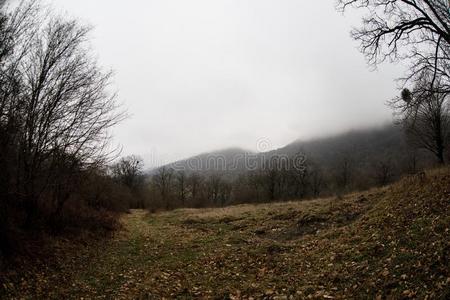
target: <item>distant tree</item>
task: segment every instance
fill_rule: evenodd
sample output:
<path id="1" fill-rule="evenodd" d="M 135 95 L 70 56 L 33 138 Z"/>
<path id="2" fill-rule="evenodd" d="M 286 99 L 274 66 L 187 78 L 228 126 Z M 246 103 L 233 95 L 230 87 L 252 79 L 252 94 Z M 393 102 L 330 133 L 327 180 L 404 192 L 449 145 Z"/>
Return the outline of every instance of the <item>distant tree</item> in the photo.
<path id="1" fill-rule="evenodd" d="M 222 184 L 222 178 L 219 174 L 214 174 L 210 176 L 206 182 L 206 184 L 208 192 L 208 197 L 211 202 L 215 205 L 219 205 L 219 202 Z"/>
<path id="2" fill-rule="evenodd" d="M 160 194 L 162 200 L 166 208 L 166 209 L 170 209 L 171 205 L 170 201 L 170 197 L 172 184 L 174 170 L 171 168 L 163 167 L 158 169 L 156 174 L 153 177 L 153 182 L 158 190 Z"/>
<path id="3" fill-rule="evenodd" d="M 261 169 L 261 177 L 263 185 L 267 192 L 270 201 L 275 200 L 277 196 L 276 191 L 277 193 L 277 186 L 279 185 L 280 173 L 280 168 L 279 161 L 278 157 L 272 157 L 265 160 Z"/>
<path id="4" fill-rule="evenodd" d="M 250 182 L 250 172 L 246 172 L 239 175 L 230 182 L 229 183 L 231 189 L 230 200 L 229 198 L 230 203 L 236 204 L 241 203 L 247 203 L 258 202 L 257 190 L 253 188 L 252 184 Z"/>
<path id="5" fill-rule="evenodd" d="M 404 89 L 399 97 L 390 102 L 391 107 L 394 109 L 399 117 L 399 121 L 405 128 L 410 141 L 415 146 L 429 151 L 435 155 L 438 161 L 443 165 L 445 161 L 445 151 L 448 146 L 450 137 L 450 109 L 449 94 L 439 87 L 440 80 L 437 80 L 433 90 L 429 90 L 430 82 L 433 78 L 433 74 L 423 73 L 416 82 L 413 90 Z"/>
<path id="6" fill-rule="evenodd" d="M 181 203 L 182 207 L 185 207 L 186 203 L 187 185 L 187 179 L 186 175 L 184 171 L 178 171 L 175 176 L 177 189 L 178 197 Z"/>
<path id="7" fill-rule="evenodd" d="M 188 179 L 188 184 L 192 200 L 194 203 L 198 200 L 199 195 L 201 186 L 202 186 L 203 181 L 203 177 L 199 174 L 198 173 L 194 173 L 190 175 Z"/>
<path id="8" fill-rule="evenodd" d="M 263 183 L 262 177 L 259 171 L 251 171 L 249 173 L 248 171 L 247 177 L 248 183 L 251 189 L 255 192 L 256 202 L 260 202 L 261 198 L 260 191 L 262 187 Z"/>
<path id="9" fill-rule="evenodd" d="M 90 168 L 81 172 L 80 176 L 81 178 L 77 182 L 80 183 L 79 190 L 80 188 L 79 194 L 82 199 L 91 207 L 98 210 L 102 210 L 106 209 L 110 211 L 124 212 L 133 207 L 136 203 L 136 195 L 132 195 L 130 190 L 121 184 L 117 184 L 117 180 L 110 176 L 110 170 L 105 166 L 98 168 Z M 142 208 L 142 203 L 141 205 L 137 207 Z"/>
<path id="10" fill-rule="evenodd" d="M 322 169 L 316 164 L 312 164 L 310 168 L 309 177 L 310 175 L 310 182 L 311 190 L 313 197 L 318 197 L 322 191 L 324 187 L 325 183 L 325 180 Z"/>
<path id="11" fill-rule="evenodd" d="M 139 188 L 142 184 L 143 180 L 143 162 L 141 158 L 135 155 L 131 155 L 120 159 L 117 163 L 113 165 L 112 170 L 114 176 L 118 181 L 126 186 L 131 190 L 135 190 Z"/>
<path id="12" fill-rule="evenodd" d="M 337 164 L 335 167 L 335 176 L 337 185 L 339 190 L 345 190 L 349 188 L 351 184 L 353 177 L 355 168 L 354 167 L 354 161 L 351 156 L 352 155 L 348 152 L 344 152 L 339 155 L 337 162 Z"/>
<path id="13" fill-rule="evenodd" d="M 419 164 L 419 158 L 417 149 L 413 148 L 414 149 L 408 149 L 405 156 L 404 157 L 402 163 L 402 171 L 408 174 L 416 174 L 419 169 L 418 162 Z"/>
<path id="14" fill-rule="evenodd" d="M 383 158 L 383 159 L 375 163 L 373 167 L 374 171 L 374 177 L 376 184 L 383 186 L 389 183 L 390 183 L 393 178 L 394 174 L 394 170 L 393 163 L 389 158 Z"/>
<path id="15" fill-rule="evenodd" d="M 220 191 L 218 199 L 219 200 L 219 204 L 222 208 L 223 207 L 229 203 L 232 191 L 232 186 L 229 182 L 222 180 L 220 186 Z"/>
<path id="16" fill-rule="evenodd" d="M 306 156 L 300 152 L 295 155 L 289 159 L 289 170 L 288 174 L 294 186 L 290 188 L 293 192 L 292 197 L 301 199 L 305 197 L 308 191 L 309 183 L 310 179 L 309 168 L 308 164 L 306 160 Z"/>
<path id="17" fill-rule="evenodd" d="M 232 189 L 232 185 L 228 181 L 223 178 L 221 174 L 214 173 L 209 176 L 204 183 L 207 193 L 207 198 L 208 202 L 214 206 L 219 206 L 221 207 L 229 203 L 231 195 Z"/>

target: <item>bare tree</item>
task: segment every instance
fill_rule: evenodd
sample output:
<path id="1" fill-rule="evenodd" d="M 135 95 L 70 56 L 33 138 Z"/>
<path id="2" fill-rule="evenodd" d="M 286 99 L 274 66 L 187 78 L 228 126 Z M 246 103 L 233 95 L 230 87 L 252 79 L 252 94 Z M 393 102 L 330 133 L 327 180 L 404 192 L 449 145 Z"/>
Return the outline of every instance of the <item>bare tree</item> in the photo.
<path id="1" fill-rule="evenodd" d="M 260 172 L 254 171 L 249 171 L 247 177 L 248 183 L 253 190 L 254 190 L 256 198 L 255 200 L 256 202 L 260 202 L 260 190 L 263 184 L 262 176 L 261 176 Z"/>
<path id="2" fill-rule="evenodd" d="M 224 180 L 222 180 L 220 186 L 219 203 L 221 207 L 224 207 L 229 201 L 231 196 L 232 190 L 232 185 L 228 182 Z"/>
<path id="3" fill-rule="evenodd" d="M 289 160 L 289 171 L 288 173 L 293 182 L 293 197 L 301 199 L 306 196 L 310 180 L 309 167 L 306 160 L 306 156 L 300 152 L 295 155 Z"/>
<path id="4" fill-rule="evenodd" d="M 410 141 L 418 148 L 425 149 L 433 153 L 442 165 L 445 161 L 445 151 L 449 144 L 450 132 L 450 105 L 448 99 L 448 94 L 439 89 L 440 80 L 437 80 L 433 90 L 429 90 L 430 81 L 433 80 L 432 74 L 423 73 L 417 81 L 413 90 L 404 89 L 399 97 L 390 102 L 390 104 L 396 112 L 399 117 L 399 121 L 405 128 Z"/>
<path id="5" fill-rule="evenodd" d="M 338 188 L 339 189 L 344 190 L 349 188 L 351 184 L 353 178 L 354 168 L 354 162 L 352 158 L 350 153 L 346 152 L 342 153 L 341 153 L 338 159 L 337 164 L 335 168 L 335 173 L 336 181 Z"/>
<path id="6" fill-rule="evenodd" d="M 365 10 L 367 13 L 363 19 L 363 26 L 352 32 L 353 37 L 361 43 L 361 49 L 370 62 L 374 65 L 388 58 L 392 60 L 407 60 L 410 64 L 410 69 L 403 79 L 404 83 L 412 83 L 414 87 L 412 93 L 407 89 L 403 90 L 402 96 L 389 103 L 402 115 L 402 122 L 413 141 L 418 147 L 427 149 L 436 155 L 440 163 L 444 163 L 444 154 L 448 137 L 448 103 L 447 96 L 450 92 L 450 2 L 446 0 L 338 0 L 338 7 L 343 11 L 350 6 Z"/>
<path id="7" fill-rule="evenodd" d="M 191 197 L 193 202 L 195 203 L 198 199 L 199 194 L 200 190 L 203 180 L 202 176 L 196 173 L 194 173 L 190 175 L 188 179 L 188 184 L 190 191 Z"/>
<path id="8" fill-rule="evenodd" d="M 222 180 L 221 176 L 217 174 L 212 174 L 208 179 L 206 183 L 207 188 L 208 192 L 208 197 L 211 202 L 215 205 L 219 205 L 220 194 L 221 190 Z"/>
<path id="9" fill-rule="evenodd" d="M 366 12 L 361 27 L 352 31 L 353 38 L 360 42 L 362 51 L 373 65 L 388 59 L 392 60 L 405 59 L 411 62 L 411 70 L 404 79 L 408 80 L 425 71 L 430 72 L 433 78 L 430 82 L 430 89 L 433 89 L 436 78 L 441 78 L 443 85 L 448 93 L 450 85 L 449 59 L 450 51 L 450 25 L 449 2 L 444 0 L 338 0 L 338 8 L 343 11 L 350 6 Z"/>
<path id="10" fill-rule="evenodd" d="M 407 149 L 406 155 L 404 156 L 403 167 L 403 171 L 407 173 L 408 174 L 416 174 L 419 169 L 418 163 L 419 161 L 418 153 L 417 149 L 412 148 L 414 149 Z"/>
<path id="11" fill-rule="evenodd" d="M 26 53 L 29 42 L 27 39 L 28 33 L 35 27 L 34 22 L 37 16 L 38 8 L 34 1 L 26 5 L 22 5 L 17 9 L 8 15 L 0 10 L 0 140 L 0 162 L 2 170 L 0 177 L 2 181 L 2 194 L 1 198 L 5 200 L 12 195 L 17 194 L 17 185 L 11 184 L 11 182 L 18 181 L 19 164 L 19 144 L 22 137 L 24 118 L 22 112 L 24 103 L 21 97 L 23 82 L 23 75 L 20 69 L 20 65 L 23 60 Z"/>
<path id="12" fill-rule="evenodd" d="M 393 166 L 393 162 L 389 159 L 382 159 L 374 164 L 373 168 L 374 170 L 374 178 L 376 182 L 376 184 L 383 186 L 391 182 L 392 179 L 394 175 L 393 170 L 394 170 Z"/>
<path id="13" fill-rule="evenodd" d="M 170 201 L 170 196 L 173 176 L 174 170 L 170 168 L 165 167 L 161 167 L 163 168 L 158 169 L 157 173 L 153 176 L 153 181 L 159 192 L 162 200 L 166 207 L 166 209 L 170 209 L 171 204 Z"/>
<path id="14" fill-rule="evenodd" d="M 3 45 L 0 50 L 1 70 L 0 115 L 2 126 L 14 139 L 11 145 L 15 150 L 15 178 L 16 194 L 21 200 L 28 216 L 26 223 L 30 224 L 38 210 L 38 204 L 44 193 L 52 198 L 57 212 L 70 195 L 69 188 L 76 189 L 76 184 L 66 184 L 74 181 L 81 167 L 103 163 L 110 153 L 106 150 L 109 142 L 109 129 L 123 118 L 123 114 L 118 112 L 114 94 L 109 92 L 111 73 L 102 71 L 90 53 L 88 40 L 89 28 L 81 25 L 77 22 L 42 13 L 37 1 L 30 1 L 19 6 L 17 10 L 10 15 L 7 22 L 2 21 L 2 25 L 6 28 L 0 36 Z M 64 176 L 56 176 L 63 171 Z M 66 192 L 60 192 L 62 186 Z"/>
<path id="15" fill-rule="evenodd" d="M 316 164 L 312 164 L 310 168 L 310 182 L 312 195 L 315 197 L 318 197 L 323 189 L 325 184 L 325 181 L 322 169 Z"/>
<path id="16" fill-rule="evenodd" d="M 176 173 L 175 180 L 176 178 L 177 190 L 179 199 L 182 205 L 182 207 L 185 207 L 186 203 L 187 183 L 186 175 L 184 171 L 179 171 Z"/>
<path id="17" fill-rule="evenodd" d="M 141 158 L 135 155 L 131 155 L 120 159 L 117 163 L 113 165 L 112 170 L 114 176 L 118 181 L 126 186 L 131 190 L 137 189 L 142 183 L 142 176 L 143 162 Z"/>
<path id="18" fill-rule="evenodd" d="M 261 173 L 262 181 L 267 192 L 268 196 L 271 201 L 275 200 L 277 195 L 277 188 L 279 181 L 280 174 L 279 170 L 280 166 L 279 165 L 279 161 L 277 157 L 272 157 L 269 159 L 265 160 L 261 169 Z"/>

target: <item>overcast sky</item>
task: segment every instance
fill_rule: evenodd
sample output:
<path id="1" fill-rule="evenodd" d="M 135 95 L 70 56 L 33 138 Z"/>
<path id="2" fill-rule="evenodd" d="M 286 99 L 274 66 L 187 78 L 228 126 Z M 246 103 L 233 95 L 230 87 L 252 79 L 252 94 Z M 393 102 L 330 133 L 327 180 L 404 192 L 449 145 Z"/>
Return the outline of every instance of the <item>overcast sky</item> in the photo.
<path id="1" fill-rule="evenodd" d="M 130 118 L 118 126 L 114 133 L 116 142 L 124 146 L 124 154 L 140 154 L 149 165 L 159 161 L 171 161 L 208 151 L 235 146 L 256 151 L 258 141 L 263 140 L 268 148 L 277 148 L 296 140 L 328 135 L 354 128 L 378 125 L 391 120 L 391 112 L 384 104 L 397 93 L 396 84 L 393 79 L 401 75 L 401 65 L 384 65 L 374 72 L 370 71 L 349 34 L 351 27 L 359 24 L 359 17 L 349 14 L 343 16 L 334 10 L 334 0 L 309 1 L 293 0 L 133 0 L 124 1 L 103 0 L 52 0 L 54 7 L 93 26 L 93 48 L 98 55 L 102 65 L 115 70 L 115 86 Z"/>

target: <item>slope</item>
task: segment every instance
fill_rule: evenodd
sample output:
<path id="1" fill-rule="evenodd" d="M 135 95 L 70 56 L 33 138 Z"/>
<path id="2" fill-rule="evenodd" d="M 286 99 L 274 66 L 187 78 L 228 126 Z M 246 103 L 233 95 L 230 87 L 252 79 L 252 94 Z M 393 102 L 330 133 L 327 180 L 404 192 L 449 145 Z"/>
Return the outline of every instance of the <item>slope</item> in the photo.
<path id="1" fill-rule="evenodd" d="M 81 298 L 132 298 L 151 299 L 166 298 L 267 299 L 346 299 L 350 298 L 403 299 L 409 298 L 448 299 L 450 295 L 450 230 L 450 170 L 446 168 L 431 171 L 424 175 L 409 176 L 390 186 L 336 198 L 320 199 L 308 201 L 236 206 L 219 209 L 183 209 L 150 215 L 142 211 L 135 211 L 123 217 L 124 229 L 111 240 L 73 247 L 72 252 L 61 240 L 57 244 L 60 250 L 58 262 L 53 264 L 43 262 L 25 265 L 23 269 L 3 273 L 1 291 L 8 298 Z"/>

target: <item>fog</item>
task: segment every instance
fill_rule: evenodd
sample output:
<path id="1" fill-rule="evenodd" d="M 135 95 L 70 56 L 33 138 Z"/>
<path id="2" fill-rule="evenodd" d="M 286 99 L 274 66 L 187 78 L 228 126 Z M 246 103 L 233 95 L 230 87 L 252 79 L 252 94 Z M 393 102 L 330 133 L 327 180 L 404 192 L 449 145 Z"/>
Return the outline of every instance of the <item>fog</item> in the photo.
<path id="1" fill-rule="evenodd" d="M 335 10 L 334 1 L 204 0 L 125 1 L 87 0 L 54 0 L 52 4 L 57 10 L 93 26 L 93 47 L 102 65 L 115 71 L 115 86 L 120 100 L 131 116 L 116 128 L 113 142 L 123 145 L 123 155 L 134 153 L 142 156 L 149 167 L 156 163 L 173 161 L 203 152 L 230 147 L 240 147 L 255 151 L 260 140 L 264 140 L 267 150 L 277 148 L 296 140 L 328 135 L 354 128 L 373 126 L 391 121 L 391 113 L 385 103 L 399 92 L 393 79 L 402 75 L 402 66 L 385 64 L 375 71 L 371 71 L 349 34 L 351 27 L 358 25 L 359 18 L 350 14 L 344 16 Z"/>

